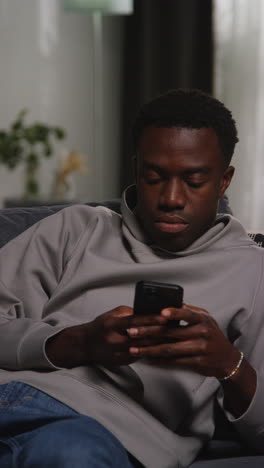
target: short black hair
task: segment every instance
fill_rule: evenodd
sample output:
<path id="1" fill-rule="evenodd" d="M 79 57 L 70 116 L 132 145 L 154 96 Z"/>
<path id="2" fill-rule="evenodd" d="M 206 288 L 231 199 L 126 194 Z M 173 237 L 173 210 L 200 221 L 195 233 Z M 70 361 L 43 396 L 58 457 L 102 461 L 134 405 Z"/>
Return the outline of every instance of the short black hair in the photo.
<path id="1" fill-rule="evenodd" d="M 175 89 L 167 92 L 156 97 L 143 105 L 136 119 L 132 130 L 133 134 L 133 142 L 135 155 L 137 152 L 140 140 L 145 128 L 149 126 L 164 127 L 172 127 L 198 129 L 205 128 L 212 128 L 215 132 L 218 138 L 220 147 L 223 153 L 227 167 L 230 162 L 234 152 L 235 145 L 238 141 L 236 124 L 231 112 L 219 100 L 204 92 L 197 89 Z"/>

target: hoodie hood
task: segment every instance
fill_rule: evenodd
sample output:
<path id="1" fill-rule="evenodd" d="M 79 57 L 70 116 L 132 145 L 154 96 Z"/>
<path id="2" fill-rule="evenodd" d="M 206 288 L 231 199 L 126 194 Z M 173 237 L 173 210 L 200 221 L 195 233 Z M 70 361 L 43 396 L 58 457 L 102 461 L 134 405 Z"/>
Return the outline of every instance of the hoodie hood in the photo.
<path id="1" fill-rule="evenodd" d="M 136 185 L 131 185 L 123 193 L 121 204 L 121 210 L 123 218 L 123 233 L 130 246 L 132 251 L 136 257 L 140 254 L 140 261 L 142 261 L 142 255 L 152 256 L 160 259 L 183 257 L 188 256 L 213 249 L 220 249 L 231 248 L 235 246 L 246 246 L 255 244 L 249 237 L 247 233 L 239 221 L 231 215 L 227 214 L 220 214 L 216 216 L 215 223 L 210 229 L 197 239 L 187 248 L 181 251 L 174 252 L 166 250 L 154 245 L 146 235 L 133 211 L 136 205 Z"/>

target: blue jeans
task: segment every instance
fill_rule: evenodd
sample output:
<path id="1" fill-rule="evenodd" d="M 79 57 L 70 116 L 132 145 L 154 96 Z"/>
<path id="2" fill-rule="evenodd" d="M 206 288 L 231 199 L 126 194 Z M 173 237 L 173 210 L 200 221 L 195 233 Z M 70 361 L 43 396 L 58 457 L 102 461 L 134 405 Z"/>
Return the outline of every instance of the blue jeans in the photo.
<path id="1" fill-rule="evenodd" d="M 46 394 L 30 386 L 20 382 L 11 382 L 0 386 L 0 468 L 7 468 L 89 468 L 133 468 L 127 452 L 114 435 L 94 419 L 80 414 Z"/>

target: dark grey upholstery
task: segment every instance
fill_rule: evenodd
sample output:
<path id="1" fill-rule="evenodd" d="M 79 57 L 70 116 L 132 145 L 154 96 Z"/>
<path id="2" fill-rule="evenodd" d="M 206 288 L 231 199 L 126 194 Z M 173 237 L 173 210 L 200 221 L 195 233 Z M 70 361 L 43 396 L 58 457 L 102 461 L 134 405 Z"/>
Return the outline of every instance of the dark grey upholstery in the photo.
<path id="1" fill-rule="evenodd" d="M 9 241 L 40 220 L 57 212 L 66 207 L 66 205 L 55 205 L 53 206 L 25 207 L 0 209 L 0 248 Z M 93 202 L 86 205 L 95 206 L 101 205 L 106 206 L 115 211 L 120 213 L 120 200 L 112 200 L 108 202 L 98 203 Z"/>
<path id="2" fill-rule="evenodd" d="M 258 456 L 250 453 L 239 439 L 237 434 L 224 417 L 219 408 L 216 408 L 216 430 L 214 438 L 202 453 L 196 462 L 191 465 L 192 468 L 239 468 L 241 467 L 264 468 L 264 456 Z M 66 207 L 61 204 L 56 206 L 45 206 L 26 208 L 6 208 L 0 210 L 0 247 L 43 218 L 51 215 Z M 120 212 L 120 200 L 116 199 L 102 203 L 87 203 L 87 205 L 93 206 L 104 205 L 117 212 Z M 227 199 L 222 199 L 219 208 L 219 212 L 224 212 L 231 213 Z M 260 235 L 255 239 L 254 235 L 250 236 L 262 245 L 264 245 L 264 236 Z"/>

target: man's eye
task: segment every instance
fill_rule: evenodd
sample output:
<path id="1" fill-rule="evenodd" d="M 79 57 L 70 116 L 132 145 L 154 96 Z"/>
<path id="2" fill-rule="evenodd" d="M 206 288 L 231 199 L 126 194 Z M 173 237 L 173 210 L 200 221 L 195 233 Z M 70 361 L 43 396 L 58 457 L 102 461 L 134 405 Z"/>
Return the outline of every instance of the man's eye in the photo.
<path id="1" fill-rule="evenodd" d="M 161 181 L 161 177 L 157 174 L 153 173 L 146 173 L 144 177 L 146 182 L 149 184 L 155 184 Z"/>
<path id="2" fill-rule="evenodd" d="M 196 181 L 198 182 L 191 180 L 187 180 L 187 184 L 191 187 L 196 188 L 202 187 L 205 183 L 205 181 L 198 181 L 200 182 Z"/>
<path id="3" fill-rule="evenodd" d="M 152 185 L 159 183 L 161 179 L 162 178 L 157 177 L 153 178 L 155 177 L 147 177 L 146 179 L 147 183 L 151 185 L 154 184 Z"/>

